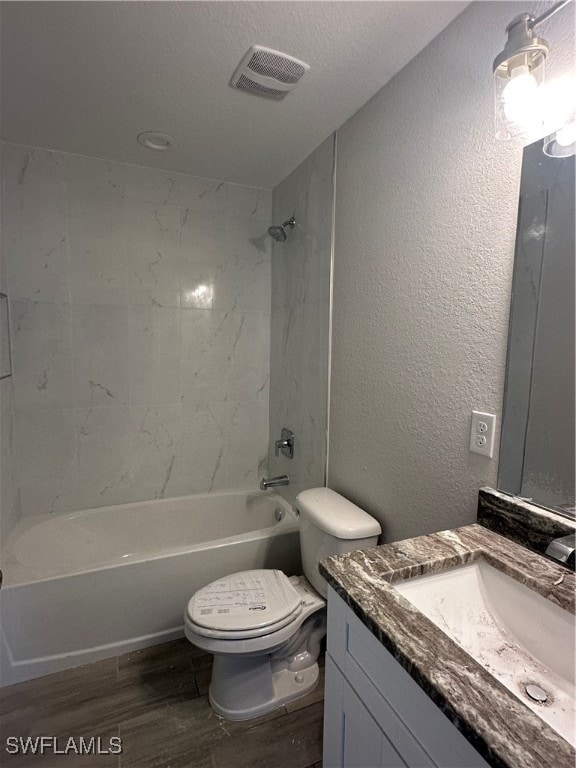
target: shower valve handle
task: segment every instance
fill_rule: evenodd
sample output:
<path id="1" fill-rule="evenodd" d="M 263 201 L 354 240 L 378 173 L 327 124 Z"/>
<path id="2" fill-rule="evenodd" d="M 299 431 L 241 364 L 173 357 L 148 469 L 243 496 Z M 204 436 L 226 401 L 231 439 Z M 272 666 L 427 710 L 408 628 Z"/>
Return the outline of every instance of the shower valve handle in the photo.
<path id="1" fill-rule="evenodd" d="M 275 456 L 279 456 L 281 452 L 286 458 L 292 459 L 294 455 L 294 433 L 290 430 L 286 428 L 282 428 L 280 440 L 275 441 Z"/>

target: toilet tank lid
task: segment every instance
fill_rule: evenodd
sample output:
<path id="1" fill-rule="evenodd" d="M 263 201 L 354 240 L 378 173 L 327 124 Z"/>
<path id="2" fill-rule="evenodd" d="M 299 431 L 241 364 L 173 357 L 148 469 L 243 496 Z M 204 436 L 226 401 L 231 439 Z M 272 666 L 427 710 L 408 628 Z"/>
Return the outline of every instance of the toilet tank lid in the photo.
<path id="1" fill-rule="evenodd" d="M 296 499 L 296 508 L 303 516 L 308 518 L 321 530 L 337 538 L 344 539 L 360 539 L 379 535 L 381 531 L 381 525 L 366 512 L 336 492 L 328 488 L 315 488 L 301 492 Z"/>

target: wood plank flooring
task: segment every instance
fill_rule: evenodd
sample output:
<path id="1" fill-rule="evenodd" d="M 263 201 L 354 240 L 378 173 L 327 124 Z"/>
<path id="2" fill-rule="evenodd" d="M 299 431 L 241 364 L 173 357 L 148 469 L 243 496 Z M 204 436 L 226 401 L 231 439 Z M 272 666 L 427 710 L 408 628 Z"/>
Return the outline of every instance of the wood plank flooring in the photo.
<path id="1" fill-rule="evenodd" d="M 5 688 L 0 690 L 0 767 L 5 768 L 188 768 L 321 768 L 324 671 L 321 665 L 321 679 L 317 688 L 305 697 L 260 718 L 243 722 L 230 722 L 218 717 L 209 706 L 207 695 L 210 678 L 212 657 L 195 648 L 186 640 L 179 640 Z M 69 737 L 102 737 L 102 746 L 107 748 L 111 735 L 122 739 L 122 754 L 80 755 L 56 755 L 50 750 L 44 755 L 11 755 L 6 752 L 7 737 L 56 736 L 61 749 Z"/>

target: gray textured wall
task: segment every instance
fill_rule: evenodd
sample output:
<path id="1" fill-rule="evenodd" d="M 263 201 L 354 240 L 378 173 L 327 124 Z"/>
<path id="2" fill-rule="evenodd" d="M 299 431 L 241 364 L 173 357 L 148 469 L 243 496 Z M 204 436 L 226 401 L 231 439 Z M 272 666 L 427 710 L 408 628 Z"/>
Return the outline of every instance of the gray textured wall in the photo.
<path id="1" fill-rule="evenodd" d="M 492 460 L 468 452 L 471 409 L 496 412 L 500 424 L 505 367 L 509 306 L 522 146 L 498 142 L 494 139 L 491 61 L 504 42 L 504 28 L 519 11 L 517 3 L 474 3 L 385 87 L 339 131 L 336 194 L 333 347 L 328 484 L 374 514 L 382 522 L 385 540 L 395 540 L 474 521 L 478 487 L 496 484 L 498 451 Z M 552 45 L 549 75 L 570 64 L 570 16 L 559 13 L 541 32 Z M 521 11 L 540 7 L 528 3 Z"/>

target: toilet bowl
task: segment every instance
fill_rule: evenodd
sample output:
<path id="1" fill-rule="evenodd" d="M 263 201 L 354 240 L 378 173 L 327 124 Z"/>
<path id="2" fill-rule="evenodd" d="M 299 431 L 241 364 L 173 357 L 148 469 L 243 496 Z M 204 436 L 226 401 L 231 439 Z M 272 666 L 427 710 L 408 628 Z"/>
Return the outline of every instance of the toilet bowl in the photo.
<path id="1" fill-rule="evenodd" d="M 208 700 L 216 713 L 229 720 L 246 720 L 266 713 L 304 695 L 314 688 L 318 679 L 318 659 L 321 642 L 326 633 L 326 583 L 317 570 L 318 562 L 325 557 L 375 545 L 381 530 L 379 524 L 364 511 L 329 489 L 321 488 L 302 492 L 297 498 L 296 508 L 300 515 L 300 542 L 305 575 L 289 577 L 279 570 L 269 569 L 242 571 L 210 583 L 192 596 L 185 610 L 185 636 L 196 646 L 215 655 Z"/>
<path id="2" fill-rule="evenodd" d="M 311 586 L 305 577 L 288 577 L 278 570 L 256 570 L 237 573 L 209 585 L 195 594 L 187 606 L 185 617 L 185 635 L 194 645 L 214 655 L 209 701 L 216 713 L 230 720 L 243 720 L 259 716 L 309 692 L 316 684 L 319 672 L 317 663 L 321 641 L 326 632 L 325 601 Z"/>

